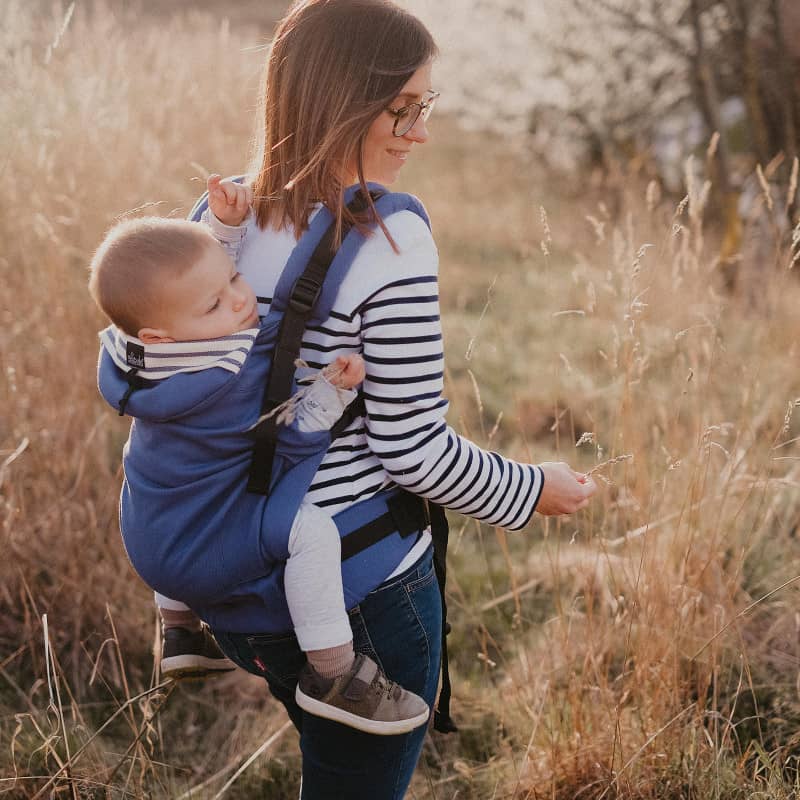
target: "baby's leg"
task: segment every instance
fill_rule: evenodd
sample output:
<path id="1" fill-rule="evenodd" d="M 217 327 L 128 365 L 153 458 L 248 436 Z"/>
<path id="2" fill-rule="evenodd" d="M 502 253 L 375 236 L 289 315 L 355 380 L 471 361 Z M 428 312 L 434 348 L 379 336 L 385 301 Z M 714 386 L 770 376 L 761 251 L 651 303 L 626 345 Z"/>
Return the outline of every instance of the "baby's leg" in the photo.
<path id="1" fill-rule="evenodd" d="M 201 626 L 201 621 L 188 606 L 181 602 L 167 597 L 157 592 L 154 592 L 155 601 L 158 608 L 164 631 L 171 628 L 180 627 L 189 630 L 199 630 Z"/>
<path id="2" fill-rule="evenodd" d="M 351 630 L 344 603 L 341 575 L 341 555 L 339 533 L 330 515 L 310 503 L 303 503 L 299 509 L 290 534 L 288 546 L 290 555 L 285 568 L 285 593 L 299 645 L 306 653 L 309 661 L 319 674 L 332 679 L 349 671 L 354 659 Z"/>
<path id="3" fill-rule="evenodd" d="M 304 503 L 299 509 L 289 537 L 289 555 L 285 570 L 285 592 L 299 645 L 306 653 L 308 661 L 301 672 L 295 694 L 296 701 L 305 711 L 373 734 L 388 735 L 404 733 L 426 723 L 429 717 L 429 708 L 422 698 L 389 680 L 378 665 L 365 654 L 354 655 L 351 629 L 345 607 L 341 578 L 341 549 L 338 531 L 331 517 L 312 504 Z"/>

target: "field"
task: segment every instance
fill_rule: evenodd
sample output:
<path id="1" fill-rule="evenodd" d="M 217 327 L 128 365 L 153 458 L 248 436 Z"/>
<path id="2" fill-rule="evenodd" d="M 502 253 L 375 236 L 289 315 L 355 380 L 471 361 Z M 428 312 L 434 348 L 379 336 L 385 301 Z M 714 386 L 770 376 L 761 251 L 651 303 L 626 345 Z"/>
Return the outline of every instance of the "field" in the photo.
<path id="1" fill-rule="evenodd" d="M 525 461 L 563 460 L 594 473 L 602 487 L 591 507 L 571 520 L 535 519 L 526 531 L 511 535 L 453 516 L 449 565 L 450 648 L 458 735 L 430 735 L 409 796 L 418 800 L 797 797 L 800 748 L 800 399 L 798 321 L 800 284 L 789 246 L 763 245 L 756 258 L 741 261 L 739 291 L 725 292 L 713 225 L 703 223 L 704 187 L 690 183 L 685 199 L 663 196 L 627 164 L 612 181 L 546 174 L 520 142 L 458 129 L 456 118 L 432 118 L 433 139 L 408 164 L 399 188 L 420 195 L 432 216 L 440 257 L 451 424 L 475 441 Z M 233 27 L 196 12 L 157 20 L 103 7 L 36 15 L 20 0 L 10 0 L 0 34 L 2 155 L 0 286 L 0 507 L 3 557 L 0 566 L 0 793 L 13 798 L 286 798 L 297 796 L 299 753 L 295 735 L 260 681 L 240 673 L 201 685 L 154 684 L 151 652 L 157 630 L 151 596 L 126 561 L 117 529 L 120 453 L 128 425 L 101 403 L 94 381 L 98 329 L 105 324 L 86 293 L 86 264 L 105 230 L 120 216 L 143 212 L 180 216 L 188 211 L 208 172 L 239 173 L 246 167 L 264 53 Z M 763 196 L 765 227 L 774 224 Z"/>

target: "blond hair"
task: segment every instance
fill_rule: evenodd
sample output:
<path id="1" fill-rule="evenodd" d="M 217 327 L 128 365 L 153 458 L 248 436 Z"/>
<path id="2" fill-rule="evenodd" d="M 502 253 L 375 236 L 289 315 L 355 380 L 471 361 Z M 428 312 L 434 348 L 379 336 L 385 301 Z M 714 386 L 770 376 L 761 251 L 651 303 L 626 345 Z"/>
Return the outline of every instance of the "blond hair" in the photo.
<path id="1" fill-rule="evenodd" d="M 99 307 L 111 321 L 127 334 L 137 336 L 141 327 L 159 327 L 159 315 L 166 311 L 161 299 L 165 277 L 179 278 L 195 264 L 215 241 L 206 226 L 184 220 L 155 217 L 142 217 L 123 221 L 110 229 L 95 253 L 90 265 L 89 291 Z"/>
<path id="2" fill-rule="evenodd" d="M 353 217 L 344 205 L 342 175 L 353 164 L 365 195 L 366 185 L 363 169 L 363 146 L 371 124 L 385 111 L 414 73 L 434 58 L 438 51 L 430 33 L 418 19 L 388 0 L 303 0 L 294 4 L 277 28 L 267 64 L 265 90 L 262 98 L 264 127 L 260 166 L 254 182 L 254 211 L 259 227 L 293 228 L 298 238 L 307 227 L 309 210 L 314 202 L 321 201 L 334 213 L 337 223 L 337 243 L 343 219 L 361 225 L 375 219 L 386 231 L 371 202 L 366 214 Z"/>

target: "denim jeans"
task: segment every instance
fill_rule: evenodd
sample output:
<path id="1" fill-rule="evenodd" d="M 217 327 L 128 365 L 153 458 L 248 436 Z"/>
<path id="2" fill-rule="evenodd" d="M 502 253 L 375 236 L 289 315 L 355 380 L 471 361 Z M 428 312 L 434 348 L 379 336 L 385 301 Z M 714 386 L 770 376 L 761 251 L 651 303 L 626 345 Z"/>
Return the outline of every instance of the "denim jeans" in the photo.
<path id="1" fill-rule="evenodd" d="M 241 634 L 215 630 L 214 634 L 220 646 L 231 659 L 247 671 L 265 678 L 273 695 L 282 702 L 299 733 L 303 758 L 301 800 L 402 800 L 420 754 L 427 727 L 423 726 L 407 734 L 388 736 L 371 735 L 307 713 L 294 702 L 294 693 L 299 672 L 306 660 L 293 633 L 279 634 Z M 441 650 L 441 604 L 430 548 L 419 561 L 404 573 L 388 581 L 369 594 L 360 604 L 348 612 L 356 651 L 366 653 L 381 666 L 389 678 L 421 696 L 432 706 L 438 686 Z"/>

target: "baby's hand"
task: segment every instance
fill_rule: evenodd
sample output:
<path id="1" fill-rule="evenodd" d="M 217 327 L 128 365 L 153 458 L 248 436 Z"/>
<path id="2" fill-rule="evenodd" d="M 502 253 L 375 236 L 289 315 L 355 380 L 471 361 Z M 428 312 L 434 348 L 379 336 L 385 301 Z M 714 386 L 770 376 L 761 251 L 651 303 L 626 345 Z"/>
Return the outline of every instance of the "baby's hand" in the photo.
<path id="1" fill-rule="evenodd" d="M 252 200 L 252 188 L 247 185 L 243 185 L 230 180 L 222 180 L 220 175 L 213 174 L 208 177 L 207 184 L 210 210 L 219 221 L 226 225 L 233 226 L 240 225 L 248 213 Z"/>
<path id="2" fill-rule="evenodd" d="M 352 354 L 345 356 L 339 356 L 333 364 L 338 371 L 331 381 L 335 386 L 342 388 L 350 389 L 363 382 L 365 375 L 365 367 L 363 359 L 359 354 Z"/>

